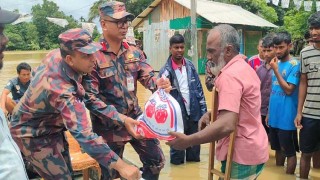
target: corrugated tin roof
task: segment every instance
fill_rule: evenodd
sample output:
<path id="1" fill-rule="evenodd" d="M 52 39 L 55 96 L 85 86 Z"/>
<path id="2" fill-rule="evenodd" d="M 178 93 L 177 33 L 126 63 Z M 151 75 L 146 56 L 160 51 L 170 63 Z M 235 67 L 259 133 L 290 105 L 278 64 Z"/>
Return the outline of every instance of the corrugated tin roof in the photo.
<path id="1" fill-rule="evenodd" d="M 245 25 L 263 27 L 278 27 L 270 22 L 244 9 L 239 6 L 206 0 L 197 0 L 197 14 L 203 17 L 213 23 L 221 23 L 232 24 Z M 138 16 L 134 20 L 132 23 L 133 27 L 137 26 L 153 9 L 155 7 L 162 1 L 160 0 L 156 0 Z M 174 1 L 189 9 L 191 8 L 191 0 L 176 0 Z"/>

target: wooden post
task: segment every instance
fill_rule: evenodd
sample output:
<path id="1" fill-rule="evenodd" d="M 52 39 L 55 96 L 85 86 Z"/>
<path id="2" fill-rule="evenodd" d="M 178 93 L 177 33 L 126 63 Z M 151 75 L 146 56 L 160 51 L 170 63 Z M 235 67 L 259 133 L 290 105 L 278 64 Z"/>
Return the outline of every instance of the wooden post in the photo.
<path id="1" fill-rule="evenodd" d="M 209 167 L 208 176 L 208 180 L 213 180 L 213 175 L 212 171 L 214 168 L 215 150 L 215 142 L 211 142 L 210 144 L 209 153 Z M 216 90 L 215 87 L 212 90 L 212 104 L 211 115 L 211 119 L 210 123 L 212 123 L 217 119 L 218 105 L 218 95 Z"/>
<path id="2" fill-rule="evenodd" d="M 197 6 L 197 0 L 191 0 L 191 46 L 193 53 L 192 57 L 192 61 L 195 67 L 197 72 L 198 72 L 198 61 L 197 38 L 197 25 L 196 20 L 197 16 L 196 12 Z"/>
<path id="3" fill-rule="evenodd" d="M 214 168 L 215 150 L 215 143 L 214 141 L 210 143 L 209 154 L 209 163 L 208 176 L 208 180 L 213 180 L 213 176 L 214 174 L 218 176 L 219 177 L 224 178 L 224 180 L 230 180 L 231 174 L 231 170 L 232 160 L 234 149 L 234 144 L 237 132 L 237 128 L 235 128 L 235 130 L 230 134 L 230 138 L 227 156 L 225 173 L 223 173 L 218 170 Z M 211 119 L 211 123 L 212 123 L 217 120 L 218 106 L 218 93 L 215 88 L 213 88 L 212 93 L 212 102 Z M 238 123 L 238 119 L 236 122 L 236 126 Z"/>

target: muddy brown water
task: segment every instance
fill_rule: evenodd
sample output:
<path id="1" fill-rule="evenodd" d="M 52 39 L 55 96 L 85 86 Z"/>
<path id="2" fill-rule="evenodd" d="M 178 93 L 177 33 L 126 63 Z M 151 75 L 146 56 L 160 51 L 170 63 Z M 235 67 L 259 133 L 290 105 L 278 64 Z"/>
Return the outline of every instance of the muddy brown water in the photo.
<path id="1" fill-rule="evenodd" d="M 194 180 L 206 180 L 208 176 L 208 171 L 209 145 L 205 144 L 201 146 L 201 162 L 195 163 L 187 163 L 178 166 L 169 164 L 169 148 L 164 142 L 160 142 L 166 158 L 165 166 L 160 175 L 160 179 L 169 180 L 183 180 L 187 179 Z M 4 60 L 4 66 L 2 70 L 0 70 L 0 87 L 1 91 L 7 83 L 9 79 L 16 76 L 16 66 L 22 62 L 26 62 L 30 64 L 33 68 L 39 65 L 42 59 L 47 53 L 47 51 L 38 51 L 34 52 L 30 51 L 31 52 L 6 52 Z M 275 162 L 274 152 L 270 150 L 270 158 L 266 165 L 266 166 L 262 173 L 258 179 L 263 180 L 292 180 L 299 179 L 294 175 L 286 175 L 284 167 L 276 167 Z M 127 145 L 125 150 L 124 157 L 129 161 L 136 165 L 141 166 L 141 163 L 138 156 L 130 145 Z M 143 107 L 151 93 L 138 83 L 138 94 L 139 104 Z M 203 86 L 208 108 L 209 110 L 211 107 L 211 93 L 206 90 L 204 83 L 204 75 L 199 75 Z M 311 169 L 310 175 L 310 179 L 316 180 L 320 180 L 320 169 Z M 299 166 L 297 166 L 296 173 L 299 173 Z M 297 155 L 300 157 L 300 154 Z M 219 164 L 218 162 L 215 164 Z"/>

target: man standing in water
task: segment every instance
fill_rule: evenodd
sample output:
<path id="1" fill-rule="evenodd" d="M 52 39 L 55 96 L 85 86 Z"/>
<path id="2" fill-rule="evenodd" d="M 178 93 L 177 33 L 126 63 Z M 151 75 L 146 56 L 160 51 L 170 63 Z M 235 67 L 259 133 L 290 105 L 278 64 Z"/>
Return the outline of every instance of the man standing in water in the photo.
<path id="1" fill-rule="evenodd" d="M 83 83 L 87 94 L 86 99 L 86 106 L 90 111 L 91 119 L 94 132 L 103 137 L 113 151 L 122 158 L 126 142 L 130 143 L 138 154 L 143 165 L 141 169 L 143 178 L 149 180 L 154 180 L 159 178 L 159 174 L 164 165 L 164 156 L 159 143 L 158 139 L 138 139 L 130 135 L 125 127 L 113 123 L 112 119 L 103 112 L 110 106 L 117 108 L 110 113 L 124 121 L 135 119 L 143 113 L 138 103 L 137 92 L 137 85 L 138 81 L 147 89 L 154 91 L 158 88 L 166 89 L 171 87 L 169 80 L 165 80 L 161 78 L 157 79 L 151 66 L 147 64 L 146 60 L 141 52 L 137 47 L 131 46 L 127 43 L 123 42 L 127 33 L 130 22 L 133 18 L 133 15 L 127 12 L 124 3 L 116 1 L 112 1 L 101 5 L 99 8 L 100 16 L 100 22 L 103 32 L 103 36 L 100 42 L 103 47 L 100 52 L 96 54 L 97 63 L 92 73 L 85 76 Z M 102 177 L 108 179 L 120 177 L 116 171 L 110 171 L 106 168 L 102 166 Z"/>
<path id="2" fill-rule="evenodd" d="M 160 69 L 158 77 L 166 76 L 174 87 L 169 93 L 177 100 L 180 105 L 183 119 L 184 129 L 184 133 L 188 135 L 198 132 L 198 122 L 202 115 L 207 112 L 207 108 L 202 86 L 198 75 L 192 62 L 183 56 L 185 47 L 185 42 L 184 37 L 180 34 L 174 34 L 170 39 L 170 55 L 165 65 Z M 170 163 L 177 165 L 183 164 L 185 161 L 190 162 L 200 162 L 200 144 L 186 149 L 185 151 L 177 150 L 170 148 Z"/>
<path id="3" fill-rule="evenodd" d="M 298 88 L 300 77 L 300 62 L 297 60 L 291 57 L 289 53 L 292 46 L 291 39 L 291 35 L 287 32 L 278 32 L 273 40 L 276 57 L 271 60 L 270 65 L 273 70 L 272 77 L 272 87 L 270 95 L 269 109 L 268 116 L 266 121 L 269 125 L 269 134 L 271 149 L 275 150 L 276 164 L 278 166 L 284 166 L 285 159 L 287 159 L 287 163 L 286 174 L 292 174 L 295 172 L 297 159 L 296 158 L 296 154 L 299 150 L 297 135 L 297 130 L 294 124 L 295 115 L 297 114 L 298 92 Z"/>
<path id="4" fill-rule="evenodd" d="M 300 178 L 307 179 L 308 177 L 311 165 L 311 158 L 313 154 L 313 168 L 320 168 L 320 154 L 319 150 L 320 138 L 320 113 L 319 109 L 320 105 L 320 73 L 319 69 L 320 65 L 320 11 L 311 15 L 308 20 L 309 30 L 313 44 L 304 48 L 301 52 L 301 73 L 300 78 L 299 93 L 297 113 L 295 120 L 295 124 L 297 128 L 300 128 L 300 136 L 299 136 L 301 152 L 302 152 L 300 162 Z"/>
<path id="5" fill-rule="evenodd" d="M 177 138 L 166 143 L 173 148 L 180 150 L 196 145 L 210 142 L 218 140 L 216 151 L 216 158 L 223 163 L 221 169 L 225 173 L 225 169 L 230 133 L 237 128 L 237 134 L 235 139 L 234 152 L 231 173 L 231 178 L 238 179 L 256 179 L 261 173 L 268 158 L 268 139 L 261 122 L 260 105 L 261 107 L 260 81 L 256 73 L 243 59 L 239 54 L 240 46 L 240 39 L 237 31 L 229 25 L 218 25 L 211 30 L 207 38 L 207 59 L 215 63 L 212 73 L 216 76 L 215 85 L 218 91 L 218 108 L 219 114 L 217 119 L 214 123 L 210 124 L 210 112 L 205 114 L 200 120 L 199 125 L 199 129 L 204 129 L 196 133 L 188 136 L 182 133 L 172 132 L 169 133 Z"/>
<path id="6" fill-rule="evenodd" d="M 262 123 L 265 129 L 267 134 L 269 133 L 269 128 L 267 124 L 266 123 L 266 119 L 268 112 L 269 102 L 271 89 L 272 81 L 272 70 L 270 64 L 269 64 L 271 60 L 275 57 L 275 53 L 273 39 L 274 35 L 272 34 L 267 34 L 262 40 L 262 49 L 264 56 L 265 60 L 256 70 L 256 72 L 261 82 L 260 90 L 261 92 L 261 117 Z"/>

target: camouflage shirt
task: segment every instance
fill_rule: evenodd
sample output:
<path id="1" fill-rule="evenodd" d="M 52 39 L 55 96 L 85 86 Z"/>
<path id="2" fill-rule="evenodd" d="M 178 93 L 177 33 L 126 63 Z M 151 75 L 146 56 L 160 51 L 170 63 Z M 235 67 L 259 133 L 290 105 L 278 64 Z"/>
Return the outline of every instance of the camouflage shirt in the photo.
<path id="1" fill-rule="evenodd" d="M 25 94 L 14 110 L 10 130 L 14 139 L 29 139 L 39 143 L 39 139 L 52 136 L 68 129 L 86 152 L 104 166 L 109 167 L 111 162 L 117 161 L 118 157 L 104 142 L 102 138 L 93 133 L 89 117 L 86 110 L 83 100 L 85 93 L 83 86 L 81 84 L 82 76 L 70 68 L 61 57 L 59 50 L 54 50 L 47 55 L 42 64 L 38 67 L 29 87 Z M 42 144 L 33 144 L 36 146 L 42 146 Z M 116 120 L 114 123 L 120 125 Z M 116 111 L 115 108 L 109 111 Z"/>
<path id="2" fill-rule="evenodd" d="M 113 142 L 130 140 L 131 138 L 125 127 L 114 124 L 114 121 L 110 121 L 110 117 L 103 113 L 104 109 L 111 105 L 118 109 L 112 113 L 116 114 L 121 113 L 135 119 L 142 113 L 142 111 L 138 104 L 138 100 L 136 95 L 137 91 L 137 80 L 145 87 L 152 91 L 156 90 L 156 78 L 154 74 L 154 71 L 150 65 L 146 63 L 146 60 L 140 50 L 133 46 L 131 46 L 126 43 L 122 43 L 120 50 L 116 55 L 110 48 L 108 42 L 102 39 L 100 40 L 103 47 L 102 51 L 96 53 L 97 65 L 91 74 L 89 74 L 83 78 L 83 84 L 87 94 L 86 105 L 89 110 L 90 109 L 93 128 L 94 132 L 104 137 L 108 141 Z M 131 79 L 134 87 L 129 88 L 127 82 Z"/>

